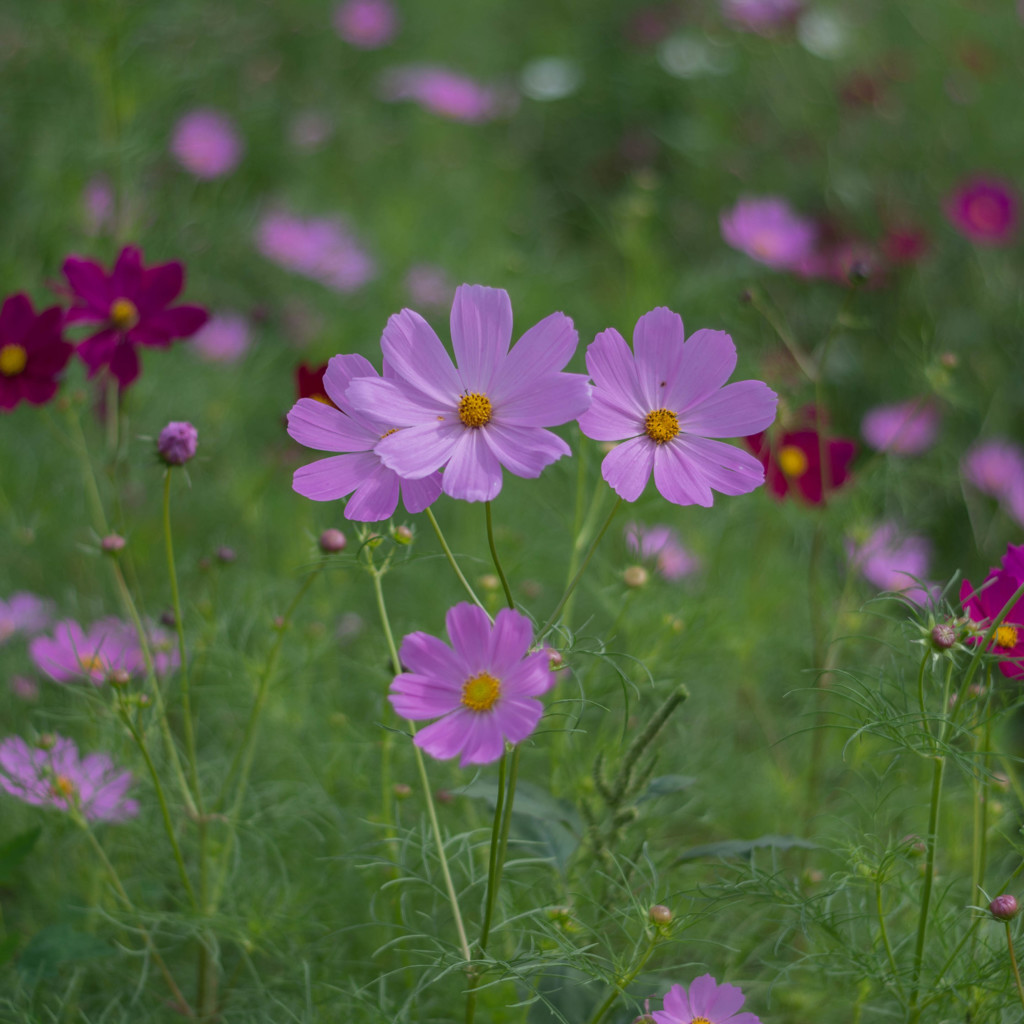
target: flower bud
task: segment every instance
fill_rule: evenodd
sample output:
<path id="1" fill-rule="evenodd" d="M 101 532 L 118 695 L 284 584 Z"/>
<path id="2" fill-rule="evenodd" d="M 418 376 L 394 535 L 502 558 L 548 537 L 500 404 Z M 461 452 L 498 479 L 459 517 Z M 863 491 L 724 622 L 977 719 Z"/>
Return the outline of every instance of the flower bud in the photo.
<path id="1" fill-rule="evenodd" d="M 165 609 L 160 616 L 160 621 L 162 625 L 170 629 L 176 628 L 177 622 L 174 611 L 170 609 Z"/>
<path id="2" fill-rule="evenodd" d="M 1019 908 L 1017 900 L 1013 895 L 1007 894 L 996 896 L 989 904 L 988 909 L 994 919 L 1002 921 L 1008 921 L 1013 919 L 1017 915 Z"/>
<path id="3" fill-rule="evenodd" d="M 396 543 L 403 545 L 407 545 L 411 544 L 414 538 L 413 532 L 408 526 L 400 525 L 393 530 L 393 537 Z"/>
<path id="4" fill-rule="evenodd" d="M 123 550 L 126 544 L 125 538 L 117 534 L 109 534 L 102 539 L 100 545 L 103 552 L 113 555 Z"/>
<path id="5" fill-rule="evenodd" d="M 322 552 L 326 554 L 338 553 L 346 549 L 347 544 L 347 539 L 340 529 L 330 528 L 322 532 L 319 539 L 319 546 Z"/>
<path id="6" fill-rule="evenodd" d="M 671 923 L 673 916 L 671 910 L 667 906 L 661 905 L 652 905 L 649 909 L 648 915 L 651 923 L 658 925 L 666 925 Z"/>
<path id="7" fill-rule="evenodd" d="M 644 586 L 648 582 L 649 574 L 644 566 L 635 565 L 627 568 L 623 574 L 623 580 L 627 587 L 634 588 L 639 588 Z"/>
<path id="8" fill-rule="evenodd" d="M 108 683 L 115 687 L 125 687 L 130 681 L 130 674 L 123 668 L 115 668 L 110 671 L 107 678 Z"/>
<path id="9" fill-rule="evenodd" d="M 172 421 L 165 426 L 159 436 L 157 449 L 160 459 L 169 466 L 182 465 L 195 456 L 197 447 L 198 433 L 196 429 L 191 423 L 183 421 Z"/>
<path id="10" fill-rule="evenodd" d="M 931 643 L 937 650 L 946 650 L 952 647 L 956 643 L 957 635 L 955 627 L 950 623 L 940 623 L 934 626 L 930 634 Z"/>
<path id="11" fill-rule="evenodd" d="M 217 549 L 216 554 L 217 560 L 223 564 L 229 564 L 234 562 L 237 557 L 236 552 L 231 548 L 227 546 L 222 546 Z"/>
<path id="12" fill-rule="evenodd" d="M 412 787 L 405 783 L 397 782 L 393 784 L 392 788 L 394 796 L 398 799 L 407 799 L 412 793 Z"/>
<path id="13" fill-rule="evenodd" d="M 501 584 L 497 575 L 493 574 L 484 574 L 479 579 L 480 586 L 485 590 L 490 591 L 497 591 Z"/>

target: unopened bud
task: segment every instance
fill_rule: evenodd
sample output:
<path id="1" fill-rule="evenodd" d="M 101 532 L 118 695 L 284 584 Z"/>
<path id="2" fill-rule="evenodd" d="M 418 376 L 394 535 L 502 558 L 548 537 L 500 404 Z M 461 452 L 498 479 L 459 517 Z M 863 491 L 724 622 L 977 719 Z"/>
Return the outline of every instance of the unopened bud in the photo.
<path id="1" fill-rule="evenodd" d="M 114 687 L 125 687 L 130 681 L 130 674 L 123 668 L 116 668 L 111 670 L 106 680 Z"/>
<path id="2" fill-rule="evenodd" d="M 1018 902 L 1014 896 L 1009 894 L 1004 894 L 994 898 L 990 903 L 988 907 L 990 913 L 995 920 L 1008 921 L 1014 918 L 1017 914 L 1019 909 Z"/>
<path id="3" fill-rule="evenodd" d="M 651 923 L 658 925 L 668 925 L 672 920 L 673 916 L 670 908 L 664 905 L 652 905 L 649 909 L 648 915 Z"/>
<path id="4" fill-rule="evenodd" d="M 168 466 L 182 465 L 194 457 L 197 447 L 198 433 L 196 429 L 191 423 L 184 421 L 172 421 L 163 428 L 159 436 L 157 449 L 160 459 Z"/>
<path id="5" fill-rule="evenodd" d="M 454 803 L 454 796 L 449 790 L 443 789 L 438 789 L 434 795 L 436 801 L 441 804 L 448 805 Z"/>
<path id="6" fill-rule="evenodd" d="M 480 586 L 485 590 L 490 591 L 496 591 L 501 585 L 498 576 L 494 574 L 484 574 L 479 579 Z"/>
<path id="7" fill-rule="evenodd" d="M 150 696 L 144 693 L 137 696 L 137 703 L 139 707 L 144 709 L 149 707 L 152 704 Z"/>
<path id="8" fill-rule="evenodd" d="M 393 784 L 392 789 L 394 796 L 399 799 L 406 799 L 412 795 L 412 787 L 405 783 L 397 782 Z"/>
<path id="9" fill-rule="evenodd" d="M 950 369 L 955 369 L 959 364 L 959 358 L 957 354 L 952 352 L 945 352 L 940 355 L 940 361 L 943 366 Z"/>
<path id="10" fill-rule="evenodd" d="M 345 550 L 347 543 L 347 539 L 340 529 L 330 528 L 322 532 L 319 539 L 319 546 L 322 552 L 328 554 L 337 553 Z"/>
<path id="11" fill-rule="evenodd" d="M 101 549 L 108 554 L 115 554 L 123 550 L 126 545 L 125 538 L 117 534 L 110 534 L 101 539 Z"/>
<path id="12" fill-rule="evenodd" d="M 393 537 L 396 543 L 403 545 L 407 545 L 411 544 L 414 538 L 413 532 L 408 526 L 400 525 L 393 530 Z"/>
<path id="13" fill-rule="evenodd" d="M 39 737 L 36 743 L 37 747 L 42 750 L 50 750 L 56 745 L 56 735 L 49 733 L 42 733 Z"/>
<path id="14" fill-rule="evenodd" d="M 237 557 L 236 552 L 231 548 L 227 546 L 222 546 L 217 549 L 216 554 L 217 560 L 223 564 L 229 564 L 234 562 Z"/>
<path id="15" fill-rule="evenodd" d="M 935 648 L 942 650 L 946 650 L 952 647 L 956 643 L 957 635 L 955 627 L 950 623 L 939 623 L 932 628 L 930 636 L 931 641 Z"/>
<path id="16" fill-rule="evenodd" d="M 167 609 L 161 613 L 160 620 L 161 624 L 170 629 L 176 628 L 177 622 L 173 610 Z"/>
<path id="17" fill-rule="evenodd" d="M 623 574 L 623 580 L 627 587 L 634 588 L 639 588 L 644 586 L 648 582 L 649 576 L 647 569 L 642 566 L 635 565 L 627 568 Z"/>
<path id="18" fill-rule="evenodd" d="M 549 659 L 549 668 L 553 671 L 557 671 L 564 667 L 564 658 L 561 652 L 550 648 L 545 649 Z"/>

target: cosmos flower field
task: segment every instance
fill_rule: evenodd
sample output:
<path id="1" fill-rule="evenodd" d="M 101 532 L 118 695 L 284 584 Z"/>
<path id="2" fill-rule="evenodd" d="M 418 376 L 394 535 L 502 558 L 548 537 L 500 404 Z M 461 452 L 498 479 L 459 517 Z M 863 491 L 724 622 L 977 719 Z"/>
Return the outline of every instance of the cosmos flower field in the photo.
<path id="1" fill-rule="evenodd" d="M 1024 393 L 1021 388 L 1024 158 L 1016 130 L 1024 73 L 1024 6 L 992 0 L 672 0 L 568 5 L 370 0 L 92 5 L 55 0 L 0 10 L 0 209 L 0 726 L 0 1021 L 15 1024 L 426 1022 L 478 1024 L 1011 1024 L 1024 1015 L 1019 900 L 1024 900 Z"/>

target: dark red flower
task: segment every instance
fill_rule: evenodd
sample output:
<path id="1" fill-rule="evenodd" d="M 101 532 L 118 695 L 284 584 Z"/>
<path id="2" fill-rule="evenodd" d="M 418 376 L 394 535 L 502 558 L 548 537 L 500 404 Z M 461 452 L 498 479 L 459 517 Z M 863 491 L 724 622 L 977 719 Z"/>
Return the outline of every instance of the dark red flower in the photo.
<path id="1" fill-rule="evenodd" d="M 771 438 L 767 433 L 754 434 L 744 439 L 764 467 L 767 487 L 780 499 L 792 492 L 811 504 L 822 504 L 828 495 L 846 482 L 849 477 L 849 466 L 856 452 L 856 445 L 852 440 L 827 438 L 812 427 L 780 433 Z"/>
<path id="2" fill-rule="evenodd" d="M 296 369 L 295 374 L 297 398 L 310 398 L 336 408 L 335 403 L 328 397 L 322 380 L 329 364 L 325 363 L 316 367 L 301 363 Z"/>
<path id="3" fill-rule="evenodd" d="M 975 628 L 980 631 L 986 631 L 1007 605 L 1022 583 L 1012 572 L 1001 569 L 991 569 L 982 586 L 976 590 L 966 579 L 961 585 L 960 599 Z M 998 666 L 1003 675 L 1009 678 L 1024 678 L 1024 600 L 1019 599 L 1009 608 L 1005 617 L 994 633 L 990 647 L 991 652 L 1001 657 Z"/>
<path id="4" fill-rule="evenodd" d="M 76 350 L 88 367 L 90 377 L 106 366 L 123 389 L 132 383 L 141 372 L 136 345 L 166 348 L 175 339 L 191 336 L 207 322 L 208 314 L 202 307 L 188 305 L 170 306 L 184 286 L 184 267 L 176 261 L 147 268 L 143 266 L 141 249 L 129 245 L 122 250 L 112 271 L 108 274 L 99 263 L 73 256 L 65 260 L 63 270 L 76 300 L 67 315 L 67 323 L 100 323 L 100 329 L 79 344 Z"/>
<path id="5" fill-rule="evenodd" d="M 62 310 L 55 305 L 36 314 L 29 299 L 23 292 L 7 298 L 0 309 L 0 409 L 11 410 L 22 400 L 39 406 L 52 398 L 58 387 L 57 375 L 63 370 L 75 349 L 61 337 L 64 318 Z"/>

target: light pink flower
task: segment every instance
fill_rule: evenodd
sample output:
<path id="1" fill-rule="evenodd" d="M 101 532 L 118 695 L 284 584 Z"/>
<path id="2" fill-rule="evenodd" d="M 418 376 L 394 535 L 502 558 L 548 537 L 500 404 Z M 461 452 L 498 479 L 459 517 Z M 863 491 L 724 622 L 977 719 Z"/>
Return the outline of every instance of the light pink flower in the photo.
<path id="1" fill-rule="evenodd" d="M 762 1024 L 757 1016 L 749 1012 L 738 1013 L 745 1000 L 741 989 L 730 984 L 719 984 L 709 973 L 695 979 L 688 989 L 681 985 L 674 985 L 664 997 L 664 1009 L 650 1014 L 656 1024 L 755 1024 Z"/>
<path id="2" fill-rule="evenodd" d="M 846 542 L 847 555 L 851 565 L 862 573 L 866 579 L 881 590 L 895 592 L 920 605 L 928 604 L 929 599 L 937 597 L 940 587 L 926 581 L 931 551 L 928 539 L 919 536 L 903 535 L 895 523 L 886 522 L 879 525 L 864 543 L 859 544 L 848 538 Z"/>
<path id="3" fill-rule="evenodd" d="M 914 399 L 905 402 L 875 407 L 866 413 L 861 424 L 861 432 L 867 443 L 877 450 L 903 455 L 917 455 L 927 450 L 934 444 L 940 421 L 940 414 L 935 404 L 925 399 Z"/>
<path id="4" fill-rule="evenodd" d="M 183 168 L 201 179 L 212 179 L 226 175 L 235 169 L 242 156 L 243 145 L 234 123 L 225 115 L 212 109 L 199 109 L 186 114 L 178 122 L 172 135 L 171 150 L 175 158 Z"/>
<path id="5" fill-rule="evenodd" d="M 624 531 L 627 547 L 642 559 L 654 561 L 659 572 L 665 579 L 674 582 L 695 571 L 699 566 L 699 561 L 685 549 L 679 540 L 676 531 L 666 525 L 645 526 L 636 522 L 627 524 Z"/>
<path id="6" fill-rule="evenodd" d="M 455 289 L 443 268 L 430 264 L 417 264 L 409 269 L 404 280 L 406 290 L 417 305 L 432 308 L 446 308 L 450 306 Z"/>
<path id="7" fill-rule="evenodd" d="M 784 199 L 774 197 L 740 199 L 734 207 L 720 215 L 720 228 L 725 242 L 757 261 L 778 269 L 796 269 L 813 255 L 817 237 L 817 228 L 813 222 L 796 214 Z"/>
<path id="8" fill-rule="evenodd" d="M 192 337 L 191 347 L 203 361 L 225 364 L 236 362 L 244 356 L 250 345 L 248 320 L 242 315 L 235 313 L 213 314 L 205 325 Z"/>
<path id="9" fill-rule="evenodd" d="M 961 461 L 961 471 L 965 479 L 984 494 L 996 498 L 1006 513 L 1024 527 L 1024 452 L 1019 445 L 1003 438 L 994 438 L 977 443 L 970 448 Z"/>
<path id="10" fill-rule="evenodd" d="M 17 633 L 32 635 L 41 632 L 47 628 L 52 618 L 52 603 L 28 592 L 17 592 L 5 601 L 0 599 L 0 645 Z"/>
<path id="11" fill-rule="evenodd" d="M 113 226 L 115 203 L 114 192 L 108 181 L 102 177 L 94 177 L 87 184 L 83 191 L 82 200 L 85 216 L 86 230 L 89 235 L 97 235 Z"/>
<path id="12" fill-rule="evenodd" d="M 380 48 L 390 43 L 398 31 L 399 21 L 393 5 L 387 0 L 347 0 L 335 9 L 334 26 L 341 38 L 352 45 L 367 50 Z"/>
<path id="13" fill-rule="evenodd" d="M 791 24 L 797 19 L 803 8 L 802 0 L 720 0 L 724 16 L 740 28 L 767 35 L 775 29 Z"/>
<path id="14" fill-rule="evenodd" d="M 392 69 L 381 80 L 381 96 L 388 101 L 412 100 L 429 111 L 451 120 L 473 123 L 488 121 L 502 114 L 506 105 L 497 90 L 483 85 L 469 77 L 440 66 L 424 65 L 414 65 Z"/>

